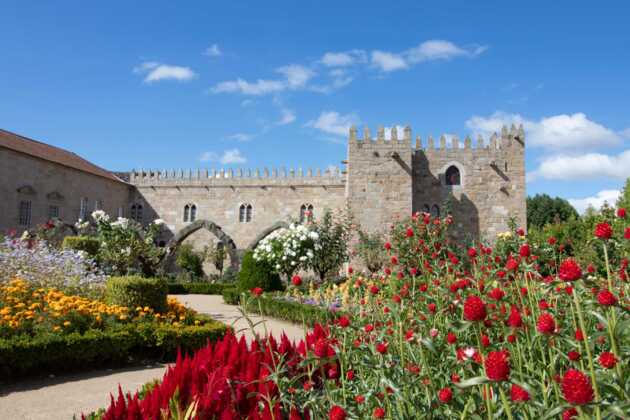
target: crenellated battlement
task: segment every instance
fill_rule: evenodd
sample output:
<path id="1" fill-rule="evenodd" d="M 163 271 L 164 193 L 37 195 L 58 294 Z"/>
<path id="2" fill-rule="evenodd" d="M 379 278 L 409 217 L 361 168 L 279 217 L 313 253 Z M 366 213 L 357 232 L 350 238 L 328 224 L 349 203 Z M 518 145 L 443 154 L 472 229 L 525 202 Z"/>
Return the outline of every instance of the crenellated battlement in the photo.
<path id="1" fill-rule="evenodd" d="M 130 183 L 136 185 L 193 186 L 206 186 L 267 185 L 272 184 L 285 185 L 304 184 L 308 185 L 331 184 L 344 184 L 344 175 L 338 167 L 323 169 L 282 168 L 244 169 L 173 169 L 163 170 L 141 169 L 133 170 L 128 174 Z"/>
<path id="2" fill-rule="evenodd" d="M 407 125 L 400 134 L 397 127 L 392 127 L 387 134 L 384 127 L 379 127 L 376 132 L 376 139 L 372 135 L 371 130 L 367 127 L 363 128 L 362 138 L 358 138 L 358 131 L 356 127 L 351 127 L 349 131 L 349 143 L 360 147 L 380 145 L 394 147 L 409 146 L 410 149 L 427 153 L 453 152 L 469 150 L 473 151 L 478 150 L 489 151 L 507 149 L 517 144 L 523 146 L 526 138 L 522 124 L 518 127 L 512 125 L 511 127 L 503 126 L 500 133 L 495 133 L 487 140 L 479 135 L 474 143 L 469 135 L 462 140 L 458 136 L 442 135 L 436 140 L 432 135 L 427 136 L 426 143 L 417 135 L 412 145 L 412 129 Z"/>

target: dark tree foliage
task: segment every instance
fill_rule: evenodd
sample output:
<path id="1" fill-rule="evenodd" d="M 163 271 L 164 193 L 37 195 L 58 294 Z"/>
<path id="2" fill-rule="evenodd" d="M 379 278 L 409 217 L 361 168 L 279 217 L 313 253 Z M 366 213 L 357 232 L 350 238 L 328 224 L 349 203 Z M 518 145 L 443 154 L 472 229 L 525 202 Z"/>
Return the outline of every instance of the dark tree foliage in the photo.
<path id="1" fill-rule="evenodd" d="M 528 197 L 526 202 L 527 206 L 527 223 L 528 227 L 536 227 L 541 228 L 548 224 L 564 222 L 578 217 L 578 214 L 574 207 L 566 200 L 559 197 L 553 198 L 546 194 L 537 194 L 533 197 Z"/>

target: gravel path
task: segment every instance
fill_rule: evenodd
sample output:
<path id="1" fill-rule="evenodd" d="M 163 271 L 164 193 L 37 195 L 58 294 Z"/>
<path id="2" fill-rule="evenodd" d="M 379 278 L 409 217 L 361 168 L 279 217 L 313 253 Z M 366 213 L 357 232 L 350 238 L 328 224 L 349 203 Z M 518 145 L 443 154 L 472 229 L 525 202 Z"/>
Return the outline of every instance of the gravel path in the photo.
<path id="1" fill-rule="evenodd" d="M 109 401 L 109 394 L 116 391 L 119 383 L 123 390 L 133 392 L 150 380 L 162 378 L 166 365 L 153 365 L 111 370 L 107 369 L 40 379 L 31 379 L 4 386 L 0 385 L 0 420 L 42 420 L 71 419 L 75 414 L 79 419 L 81 412 L 87 413 L 107 405 Z M 209 295 L 179 295 L 175 297 L 187 306 L 232 326 L 239 336 L 243 334 L 249 338 L 253 337 L 246 320 L 242 319 L 237 307 L 224 304 L 221 296 Z M 290 323 L 269 319 L 264 323 L 268 331 L 277 337 L 284 331 L 291 340 L 299 340 L 305 335 L 302 327 Z M 259 334 L 264 335 L 264 327 L 262 323 L 255 328 Z M 251 318 L 254 323 L 261 321 L 260 317 L 255 316 Z"/>

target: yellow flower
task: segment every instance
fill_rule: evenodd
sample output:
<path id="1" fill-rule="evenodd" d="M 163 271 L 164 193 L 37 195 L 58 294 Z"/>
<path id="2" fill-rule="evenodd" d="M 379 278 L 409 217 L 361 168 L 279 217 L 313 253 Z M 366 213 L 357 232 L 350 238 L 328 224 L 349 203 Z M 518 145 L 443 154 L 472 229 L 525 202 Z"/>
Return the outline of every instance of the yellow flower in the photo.
<path id="1" fill-rule="evenodd" d="M 66 327 L 70 326 L 71 324 L 71 322 L 69 321 L 65 321 L 64 323 L 63 321 L 63 326 Z"/>
<path id="2" fill-rule="evenodd" d="M 59 326 L 54 326 L 53 329 L 53 331 L 58 331 L 62 328 Z"/>
<path id="3" fill-rule="evenodd" d="M 199 325 L 202 323 L 198 320 L 196 320 L 195 319 L 194 324 L 198 326 Z"/>

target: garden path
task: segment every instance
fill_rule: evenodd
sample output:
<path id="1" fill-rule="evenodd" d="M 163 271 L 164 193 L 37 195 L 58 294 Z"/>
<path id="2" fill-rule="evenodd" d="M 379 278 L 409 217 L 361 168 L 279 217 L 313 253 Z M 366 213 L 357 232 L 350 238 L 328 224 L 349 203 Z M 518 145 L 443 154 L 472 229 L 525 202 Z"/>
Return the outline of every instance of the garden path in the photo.
<path id="1" fill-rule="evenodd" d="M 29 379 L 5 386 L 0 385 L 0 420 L 54 420 L 58 419 L 69 420 L 75 414 L 79 419 L 81 412 L 87 413 L 107 405 L 109 401 L 109 394 L 116 391 L 119 383 L 123 390 L 132 392 L 140 388 L 144 383 L 161 378 L 167 365 L 154 365 L 111 370 L 110 369 L 36 379 Z M 232 326 L 239 336 L 243 334 L 249 339 L 253 337 L 246 320 L 242 319 L 237 307 L 224 304 L 221 296 L 209 295 L 177 295 L 176 298 L 187 306 Z M 305 335 L 301 326 L 268 318 L 265 322 L 267 330 L 277 337 L 284 331 L 291 340 L 299 340 Z M 264 334 L 264 328 L 262 323 L 255 328 L 258 333 Z M 254 315 L 251 320 L 255 323 L 262 319 Z"/>

